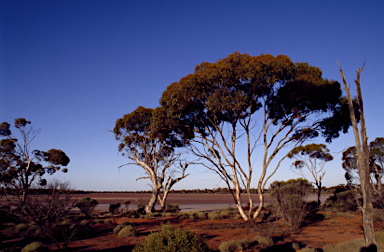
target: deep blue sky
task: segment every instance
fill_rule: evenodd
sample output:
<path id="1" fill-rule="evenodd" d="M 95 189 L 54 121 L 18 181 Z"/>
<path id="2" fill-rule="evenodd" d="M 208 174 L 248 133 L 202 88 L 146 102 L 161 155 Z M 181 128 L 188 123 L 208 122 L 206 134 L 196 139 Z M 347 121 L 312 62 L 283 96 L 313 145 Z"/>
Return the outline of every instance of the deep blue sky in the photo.
<path id="1" fill-rule="evenodd" d="M 361 77 L 369 140 L 383 136 L 384 54 L 384 1 L 143 1 L 9 1 L 1 0 L 0 8 L 0 122 L 6 121 L 12 124 L 15 118 L 24 117 L 42 131 L 32 143 L 32 148 L 44 150 L 55 148 L 64 150 L 71 159 L 67 175 L 59 173 L 48 177 L 71 181 L 73 188 L 88 190 L 149 190 L 148 181 L 134 181 L 144 173 L 139 167 L 131 166 L 118 170 L 117 167 L 127 161 L 119 156 L 114 135 L 108 131 L 113 129 L 116 120 L 140 106 L 155 108 L 163 91 L 167 86 L 193 71 L 195 66 L 203 61 L 214 62 L 235 51 L 256 56 L 269 53 L 275 56 L 285 54 L 295 62 L 307 62 L 322 69 L 324 77 L 341 81 L 336 60 L 340 62 L 349 83 L 353 84 L 357 69 L 366 61 Z M 326 186 L 336 185 L 344 182 L 340 151 L 354 144 L 353 134 L 349 134 L 334 141 L 330 146 L 336 160 L 328 164 L 324 182 Z M 175 188 L 210 188 L 221 186 L 218 177 L 198 167 L 191 168 L 190 175 Z M 286 163 L 271 181 L 296 177 Z M 253 180 L 255 187 L 258 172 Z"/>

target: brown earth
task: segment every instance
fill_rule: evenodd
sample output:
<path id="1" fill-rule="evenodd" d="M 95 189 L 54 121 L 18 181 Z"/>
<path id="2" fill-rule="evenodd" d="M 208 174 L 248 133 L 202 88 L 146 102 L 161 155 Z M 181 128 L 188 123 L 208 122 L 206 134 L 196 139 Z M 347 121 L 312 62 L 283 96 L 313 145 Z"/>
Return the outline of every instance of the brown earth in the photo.
<path id="1" fill-rule="evenodd" d="M 116 219 L 116 224 L 97 223 L 96 221 L 91 225 L 94 232 L 88 237 L 74 241 L 69 244 L 70 251 L 130 251 L 150 234 L 161 230 L 161 224 L 169 222 L 173 225 L 178 225 L 185 229 L 190 229 L 205 238 L 210 248 L 216 250 L 222 242 L 247 238 L 251 240 L 259 234 L 272 233 L 276 243 L 273 247 L 267 248 L 263 245 L 256 245 L 246 251 L 296 251 L 292 249 L 292 243 L 297 243 L 302 247 L 306 247 L 322 248 L 327 244 L 334 244 L 359 238 L 363 238 L 363 234 L 362 225 L 358 223 L 361 218 L 361 214 L 357 213 L 336 216 L 335 213 L 324 212 L 320 212 L 323 218 L 294 232 L 285 227 L 280 224 L 276 226 L 267 226 L 257 229 L 252 225 L 241 220 L 228 219 L 216 220 L 193 220 L 189 219 L 180 221 L 177 217 L 153 217 L 149 219 L 142 219 L 121 217 Z M 204 205 L 213 205 L 226 207 L 232 203 L 231 195 L 215 194 L 175 194 L 169 196 L 169 203 L 178 203 L 182 206 L 193 206 L 183 211 L 190 211 L 195 210 Z M 134 202 L 137 198 L 145 199 L 149 197 L 149 194 L 131 194 L 109 193 L 102 193 L 98 194 L 89 194 L 75 195 L 75 199 L 83 197 L 89 197 L 98 200 L 99 204 L 121 203 L 125 200 L 131 200 L 130 210 L 136 209 Z M 138 237 L 120 238 L 112 232 L 115 225 L 127 221 L 135 223 L 139 231 Z M 99 217 L 95 217 L 100 220 L 105 220 L 110 217 L 106 214 L 100 213 Z M 266 202 L 270 202 L 271 198 L 267 195 Z M 106 209 L 98 209 L 102 212 Z M 3 245 L 7 242 L 3 239 Z M 193 207 L 195 205 L 199 207 Z"/>
<path id="2" fill-rule="evenodd" d="M 161 230 L 161 224 L 169 222 L 174 225 L 179 225 L 184 229 L 190 229 L 205 238 L 210 248 L 216 250 L 222 242 L 247 238 L 251 240 L 259 234 L 264 233 L 256 229 L 251 225 L 239 220 L 224 219 L 222 220 L 186 220 L 178 221 L 176 217 L 158 217 L 149 219 L 120 218 L 115 222 L 118 224 L 127 221 L 135 223 L 139 231 L 138 237 L 121 238 L 111 232 L 116 224 L 97 224 L 93 225 L 96 235 L 92 238 L 75 241 L 71 243 L 69 247 L 76 251 L 131 251 L 135 245 L 144 240 L 146 236 L 152 232 L 156 232 Z M 302 247 L 308 247 L 321 248 L 328 244 L 334 244 L 363 237 L 362 227 L 358 222 L 361 217 L 359 213 L 346 217 L 337 217 L 331 213 L 324 213 L 327 217 L 322 220 L 293 232 L 287 229 L 273 230 L 280 234 L 276 237 L 278 241 L 273 247 L 267 248 L 261 245 L 257 245 L 246 251 L 296 251 L 292 249 L 292 243 L 298 243 Z"/>

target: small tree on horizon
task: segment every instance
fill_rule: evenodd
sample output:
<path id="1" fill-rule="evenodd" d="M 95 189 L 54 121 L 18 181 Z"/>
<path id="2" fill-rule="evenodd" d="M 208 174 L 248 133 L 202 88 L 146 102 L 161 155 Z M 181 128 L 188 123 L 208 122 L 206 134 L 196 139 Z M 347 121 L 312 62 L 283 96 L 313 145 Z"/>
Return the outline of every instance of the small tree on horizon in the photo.
<path id="1" fill-rule="evenodd" d="M 384 164 L 384 138 L 378 136 L 374 141 L 370 142 L 368 147 L 369 149 L 369 154 L 370 174 L 372 174 L 376 181 L 376 186 L 372 187 L 376 193 L 380 193 L 382 190 L 382 178 L 384 174 L 383 172 Z M 356 178 L 355 174 L 358 176 L 359 171 L 356 160 L 356 146 L 351 146 L 343 152 L 342 161 L 343 161 L 342 166 L 346 171 L 346 177 L 349 182 L 352 182 Z M 374 185 L 373 181 L 371 185 Z"/>
<path id="2" fill-rule="evenodd" d="M 324 170 L 325 163 L 333 160 L 333 156 L 329 153 L 329 149 L 326 148 L 326 145 L 322 144 L 307 144 L 309 145 L 295 147 L 287 154 L 288 158 L 292 159 L 296 159 L 292 165 L 299 173 L 302 177 L 306 178 L 304 171 L 303 171 L 305 166 L 312 176 L 315 182 L 313 183 L 316 185 L 318 192 L 318 203 L 321 204 L 320 198 L 321 194 L 322 180 L 325 174 L 325 168 Z"/>
<path id="3" fill-rule="evenodd" d="M 66 172 L 69 170 L 64 166 L 67 166 L 70 160 L 66 154 L 61 150 L 53 149 L 46 151 L 35 150 L 31 151 L 31 143 L 40 131 L 30 126 L 31 122 L 23 118 L 17 118 L 14 122 L 15 127 L 19 132 L 21 136 L 21 142 L 11 133 L 10 124 L 6 122 L 0 123 L 0 136 L 4 138 L 0 142 L 0 185 L 13 192 L 16 192 L 18 197 L 20 197 L 21 202 L 25 202 L 29 192 L 29 188 L 33 185 L 37 178 L 39 178 L 38 184 L 42 185 L 46 185 L 46 180 L 41 177 L 46 173 L 52 174 L 59 170 Z"/>

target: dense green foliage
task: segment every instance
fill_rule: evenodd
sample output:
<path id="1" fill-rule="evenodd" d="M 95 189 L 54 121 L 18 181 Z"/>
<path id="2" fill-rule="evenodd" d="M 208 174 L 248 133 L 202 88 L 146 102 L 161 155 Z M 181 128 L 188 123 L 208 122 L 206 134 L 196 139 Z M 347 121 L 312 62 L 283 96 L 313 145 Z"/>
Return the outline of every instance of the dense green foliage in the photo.
<path id="1" fill-rule="evenodd" d="M 214 63 L 203 62 L 195 68 L 194 72 L 171 84 L 163 93 L 160 102 L 162 106 L 153 113 L 157 120 L 152 124 L 158 132 L 173 130 L 189 142 L 193 153 L 202 160 L 204 166 L 218 174 L 230 188 L 240 212 L 244 220 L 257 218 L 258 211 L 252 214 L 253 208 L 245 215 L 238 196 L 244 189 L 249 195 L 253 171 L 253 156 L 262 153 L 261 175 L 258 185 L 258 194 L 263 197 L 264 187 L 269 178 L 268 169 L 272 161 L 284 147 L 293 142 L 302 142 L 322 135 L 329 143 L 342 132 L 346 133 L 350 125 L 349 109 L 347 99 L 343 97 L 339 82 L 323 79 L 321 70 L 306 63 L 294 63 L 285 55 L 274 56 L 269 55 L 252 56 L 236 52 Z M 261 151 L 255 151 L 258 139 L 263 142 Z M 243 136 L 244 142 L 239 141 Z M 252 199 L 248 204 L 253 205 Z"/>
<path id="2" fill-rule="evenodd" d="M 173 166 L 179 155 L 175 153 L 177 147 L 183 147 L 186 143 L 178 135 L 173 133 L 172 129 L 162 130 L 160 133 L 153 125 L 157 119 L 153 117 L 155 110 L 148 108 L 141 107 L 117 120 L 114 129 L 115 138 L 119 141 L 118 151 L 125 157 L 133 161 L 127 164 L 134 164 L 140 166 L 147 175 L 139 179 L 150 179 L 152 186 L 152 198 L 145 204 L 144 209 L 147 213 L 152 212 L 161 190 L 163 190 L 163 197 L 160 202 L 162 208 L 165 206 L 166 198 L 169 191 L 175 183 L 186 177 L 185 170 L 188 164 L 182 167 L 181 176 L 177 178 L 171 177 L 170 167 Z M 156 126 L 160 123 L 156 121 Z"/>
<path id="3" fill-rule="evenodd" d="M 134 248 L 133 252 L 202 252 L 211 251 L 202 238 L 189 230 L 183 230 L 180 228 L 173 228 L 168 225 L 163 225 L 161 231 L 157 233 L 153 233 L 149 235 L 142 243 Z"/>

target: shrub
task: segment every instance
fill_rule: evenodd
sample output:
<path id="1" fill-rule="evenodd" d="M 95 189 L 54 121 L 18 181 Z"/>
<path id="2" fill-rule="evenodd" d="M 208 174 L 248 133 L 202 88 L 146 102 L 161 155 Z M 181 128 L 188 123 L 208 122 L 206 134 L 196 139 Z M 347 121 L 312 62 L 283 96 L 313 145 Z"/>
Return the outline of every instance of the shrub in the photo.
<path id="1" fill-rule="evenodd" d="M 169 252 L 173 251 L 186 252 L 200 252 L 211 251 L 204 241 L 200 236 L 196 235 L 190 230 L 183 230 L 179 227 L 177 228 L 173 228 L 168 225 L 163 225 L 161 231 L 157 233 L 153 233 L 148 236 L 141 244 L 136 246 L 133 250 L 133 252 Z"/>
<path id="2" fill-rule="evenodd" d="M 127 221 L 127 222 L 122 223 L 118 225 L 113 229 L 113 233 L 116 234 L 118 234 L 124 227 L 129 226 L 134 226 L 135 228 L 135 224 Z"/>
<path id="3" fill-rule="evenodd" d="M 117 235 L 120 237 L 128 237 L 135 236 L 139 233 L 138 232 L 137 228 L 133 225 L 132 224 L 130 225 L 124 226 L 118 233 Z"/>
<path id="4" fill-rule="evenodd" d="M 305 219 L 309 212 L 313 212 L 307 205 L 305 201 L 306 195 L 311 186 L 307 180 L 301 179 L 296 180 L 280 181 L 276 181 L 271 184 L 272 196 L 276 198 L 277 202 L 277 213 L 284 221 L 287 225 L 293 228 L 298 228 L 302 223 Z"/>
<path id="5" fill-rule="evenodd" d="M 127 218 L 139 218 L 140 216 L 140 214 L 136 211 L 131 211 L 127 214 Z"/>
<path id="6" fill-rule="evenodd" d="M 179 215 L 178 220 L 181 220 L 190 219 L 190 218 L 189 214 L 185 213 L 183 213 Z"/>
<path id="7" fill-rule="evenodd" d="M 21 251 L 22 252 L 30 252 L 34 251 L 32 252 L 39 251 L 49 251 L 46 246 L 43 243 L 36 241 L 34 242 L 33 242 L 25 246 Z"/>
<path id="8" fill-rule="evenodd" d="M 347 190 L 345 191 L 337 192 L 336 191 L 334 196 L 328 198 L 325 202 L 324 207 L 327 208 L 332 209 L 343 212 L 350 211 L 356 211 L 358 206 L 356 202 L 354 194 L 356 193 L 352 190 Z"/>
<path id="9" fill-rule="evenodd" d="M 365 246 L 365 242 L 364 238 L 360 238 L 355 240 L 343 242 L 335 245 L 328 244 L 324 249 L 324 252 L 339 252 L 343 251 L 354 252 L 358 252 Z M 375 235 L 376 240 L 377 244 L 377 251 L 384 251 L 384 232 L 376 232 Z"/>
<path id="10" fill-rule="evenodd" d="M 220 211 L 216 211 L 212 212 L 209 212 L 208 215 L 208 219 L 210 220 L 214 220 L 223 219 L 222 214 L 221 216 Z"/>
<path id="11" fill-rule="evenodd" d="M 99 203 L 95 200 L 88 197 L 83 197 L 85 198 L 82 198 L 74 205 L 79 208 L 81 212 L 85 214 L 88 218 L 90 216 L 94 209 L 98 204 Z"/>
<path id="12" fill-rule="evenodd" d="M 229 242 L 224 242 L 220 244 L 219 248 L 220 252 L 234 252 L 239 250 L 237 241 L 227 241 Z"/>
<path id="13" fill-rule="evenodd" d="M 247 239 L 241 239 L 243 240 L 234 241 L 230 241 L 221 243 L 219 247 L 220 252 L 230 252 L 241 251 L 245 250 L 249 248 L 252 242 Z"/>
<path id="14" fill-rule="evenodd" d="M 108 209 L 111 214 L 117 214 L 119 213 L 119 209 L 121 205 L 120 203 L 113 203 L 109 205 Z"/>
<path id="15" fill-rule="evenodd" d="M 260 244 L 266 245 L 268 246 L 272 246 L 274 243 L 272 238 L 270 237 L 259 235 L 255 237 L 254 240 L 255 241 L 256 241 Z"/>
<path id="16" fill-rule="evenodd" d="M 195 213 L 195 218 L 202 219 L 206 219 L 207 217 L 207 213 L 205 212 L 199 212 Z"/>
<path id="17" fill-rule="evenodd" d="M 105 219 L 104 223 L 107 224 L 112 224 L 113 223 L 112 219 L 108 218 L 109 219 Z"/>
<path id="18" fill-rule="evenodd" d="M 165 207 L 162 211 L 162 212 L 169 213 L 176 213 L 180 212 L 181 209 L 179 208 L 179 204 L 170 204 L 166 203 Z"/>

